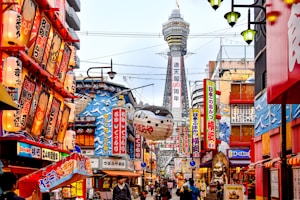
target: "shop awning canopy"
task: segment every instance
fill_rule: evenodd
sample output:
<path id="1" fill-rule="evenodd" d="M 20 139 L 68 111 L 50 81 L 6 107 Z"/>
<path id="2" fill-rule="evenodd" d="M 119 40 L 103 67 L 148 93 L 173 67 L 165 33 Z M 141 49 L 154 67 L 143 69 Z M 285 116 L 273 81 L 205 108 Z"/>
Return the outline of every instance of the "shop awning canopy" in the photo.
<path id="1" fill-rule="evenodd" d="M 37 171 L 23 177 L 19 179 L 18 183 L 19 185 L 20 195 L 26 198 L 30 196 L 35 189 L 39 188 L 41 192 L 45 192 L 59 188 L 64 186 L 69 185 L 74 182 L 84 179 L 93 175 L 90 161 L 88 158 L 77 153 L 72 153 L 71 155 L 66 157 L 59 161 L 45 167 Z"/>
<path id="2" fill-rule="evenodd" d="M 17 110 L 19 109 L 15 102 L 14 102 L 12 98 L 8 93 L 2 84 L 0 84 L 0 110 Z"/>
<path id="3" fill-rule="evenodd" d="M 132 171 L 118 170 L 103 170 L 101 171 L 105 173 L 109 176 L 117 176 L 132 177 L 137 177 L 141 176 L 141 175 Z"/>
<path id="4" fill-rule="evenodd" d="M 243 167 L 247 166 L 251 163 L 250 160 L 230 160 L 230 167 Z"/>

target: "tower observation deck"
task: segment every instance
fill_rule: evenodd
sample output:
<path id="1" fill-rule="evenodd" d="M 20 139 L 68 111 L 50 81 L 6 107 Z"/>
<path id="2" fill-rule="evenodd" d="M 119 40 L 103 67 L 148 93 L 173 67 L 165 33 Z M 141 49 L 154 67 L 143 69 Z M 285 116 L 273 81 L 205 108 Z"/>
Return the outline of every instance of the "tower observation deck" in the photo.
<path id="1" fill-rule="evenodd" d="M 164 36 L 164 40 L 168 42 L 170 52 L 168 52 L 168 61 L 166 78 L 164 94 L 163 102 L 163 106 L 167 108 L 172 112 L 174 119 L 180 121 L 189 117 L 189 104 L 187 86 L 186 76 L 184 62 L 184 56 L 187 52 L 187 40 L 189 32 L 189 23 L 185 22 L 181 16 L 179 9 L 174 9 L 172 13 L 167 22 L 163 24 L 162 28 L 162 32 Z"/>

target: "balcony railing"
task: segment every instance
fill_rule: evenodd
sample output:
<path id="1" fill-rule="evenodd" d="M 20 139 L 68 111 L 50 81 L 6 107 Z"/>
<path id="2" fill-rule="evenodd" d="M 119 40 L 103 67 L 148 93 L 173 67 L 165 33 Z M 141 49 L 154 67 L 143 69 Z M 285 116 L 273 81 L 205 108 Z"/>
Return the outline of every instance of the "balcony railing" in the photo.
<path id="1" fill-rule="evenodd" d="M 254 101 L 255 95 L 253 94 L 240 94 L 230 93 L 230 102 L 231 104 L 236 103 L 252 103 L 250 104 L 254 103 Z"/>
<path id="2" fill-rule="evenodd" d="M 251 141 L 253 137 L 253 136 L 237 135 L 231 135 L 230 138 L 230 143 L 236 143 L 247 142 L 251 142 Z"/>

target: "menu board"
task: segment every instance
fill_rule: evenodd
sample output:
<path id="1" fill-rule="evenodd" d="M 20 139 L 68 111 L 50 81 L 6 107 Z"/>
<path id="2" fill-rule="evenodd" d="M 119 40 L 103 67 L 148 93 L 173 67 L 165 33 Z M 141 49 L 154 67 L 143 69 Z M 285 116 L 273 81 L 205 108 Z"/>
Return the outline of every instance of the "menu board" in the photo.
<path id="1" fill-rule="evenodd" d="M 300 200 L 300 168 L 293 168 L 293 186 L 294 196 L 294 200 Z"/>
<path id="2" fill-rule="evenodd" d="M 277 169 L 273 169 L 275 170 L 271 170 L 270 172 L 270 176 L 271 192 L 271 197 L 274 197 L 279 198 L 279 186 L 278 171 Z"/>

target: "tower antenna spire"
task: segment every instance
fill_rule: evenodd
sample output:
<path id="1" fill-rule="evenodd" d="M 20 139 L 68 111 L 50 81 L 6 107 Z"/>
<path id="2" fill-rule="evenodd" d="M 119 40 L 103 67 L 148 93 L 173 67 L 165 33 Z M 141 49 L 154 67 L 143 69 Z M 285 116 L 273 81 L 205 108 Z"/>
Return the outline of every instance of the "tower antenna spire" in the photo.
<path id="1" fill-rule="evenodd" d="M 180 10 L 180 6 L 179 5 L 178 0 L 176 0 L 176 4 L 179 10 Z"/>

